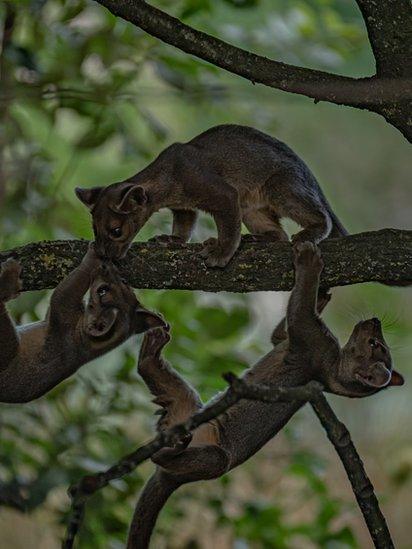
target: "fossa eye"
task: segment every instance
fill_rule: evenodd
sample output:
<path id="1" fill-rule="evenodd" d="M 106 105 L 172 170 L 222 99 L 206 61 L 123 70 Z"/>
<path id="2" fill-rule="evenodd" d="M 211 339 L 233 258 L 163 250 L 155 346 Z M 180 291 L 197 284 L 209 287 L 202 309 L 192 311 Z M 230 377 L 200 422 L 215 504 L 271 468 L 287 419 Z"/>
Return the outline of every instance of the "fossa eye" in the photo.
<path id="1" fill-rule="evenodd" d="M 116 239 L 120 238 L 122 235 L 122 231 L 121 227 L 116 227 L 109 230 L 109 232 L 110 236 Z"/>
<path id="2" fill-rule="evenodd" d="M 100 286 L 97 292 L 100 297 L 102 297 L 106 295 L 110 290 L 110 287 L 107 285 L 102 285 L 104 286 Z"/>

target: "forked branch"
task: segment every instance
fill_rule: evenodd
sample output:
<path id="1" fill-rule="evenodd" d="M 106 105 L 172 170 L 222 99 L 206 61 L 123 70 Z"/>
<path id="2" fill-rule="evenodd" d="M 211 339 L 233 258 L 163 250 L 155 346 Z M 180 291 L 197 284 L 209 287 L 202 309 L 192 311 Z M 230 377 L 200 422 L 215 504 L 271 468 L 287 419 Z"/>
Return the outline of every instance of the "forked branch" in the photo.
<path id="1" fill-rule="evenodd" d="M 72 500 L 71 515 L 62 549 L 71 549 L 81 526 L 87 501 L 94 493 L 108 485 L 112 480 L 121 478 L 130 473 L 139 465 L 164 447 L 173 446 L 198 427 L 222 414 L 241 399 L 258 400 L 264 402 L 286 402 L 297 401 L 302 403 L 310 401 L 345 467 L 354 492 L 365 518 L 367 526 L 376 548 L 383 549 L 390 549 L 393 545 L 385 519 L 380 510 L 376 496 L 359 457 L 347 431 L 343 424 L 339 422 L 322 393 L 322 386 L 314 381 L 304 386 L 288 388 L 272 387 L 246 383 L 232 374 L 226 374 L 225 378 L 230 385 L 223 397 L 200 410 L 184 423 L 158 434 L 152 441 L 121 459 L 109 469 L 98 474 L 85 476 L 79 483 L 69 489 Z"/>
<path id="2" fill-rule="evenodd" d="M 130 22 L 155 37 L 183 51 L 256 83 L 289 92 L 304 95 L 312 99 L 369 110 L 382 115 L 410 141 L 412 141 L 412 87 L 411 83 L 412 73 L 411 65 L 412 39 L 411 29 L 412 23 L 412 10 L 409 0 L 393 0 L 389 2 L 382 2 L 374 0 L 357 0 L 365 21 L 372 49 L 376 59 L 377 75 L 358 79 L 292 65 L 266 58 L 235 46 L 185 24 L 176 18 L 142 0 L 95 0 L 107 8 L 114 14 Z"/>

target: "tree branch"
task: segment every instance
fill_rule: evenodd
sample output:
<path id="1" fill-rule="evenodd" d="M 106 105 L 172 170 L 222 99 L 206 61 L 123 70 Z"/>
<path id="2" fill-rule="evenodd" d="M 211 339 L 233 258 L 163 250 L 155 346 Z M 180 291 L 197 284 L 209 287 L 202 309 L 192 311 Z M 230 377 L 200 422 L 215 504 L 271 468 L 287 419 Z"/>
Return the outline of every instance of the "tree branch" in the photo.
<path id="1" fill-rule="evenodd" d="M 341 460 L 346 472 L 358 503 L 373 541 L 376 548 L 381 549 L 393 549 L 394 547 L 388 527 L 384 516 L 381 511 L 371 482 L 367 475 L 360 457 L 351 439 L 350 434 L 345 425 L 339 421 L 323 394 L 320 394 L 310 401 L 313 408 Z"/>
<path id="2" fill-rule="evenodd" d="M 387 77 L 412 77 L 412 53 L 411 49 L 412 29 L 412 8 L 410 0 L 398 0 L 390 2 L 371 0 L 356 0 L 363 17 L 368 33 L 369 40 L 376 60 L 376 71 L 378 76 Z"/>
<path id="3" fill-rule="evenodd" d="M 287 388 L 279 387 L 270 387 L 254 384 L 248 384 L 234 375 L 229 373 L 224 376 L 230 385 L 223 397 L 204 407 L 185 422 L 160 433 L 150 442 L 128 455 L 119 460 L 116 464 L 104 472 L 83 477 L 80 482 L 69 489 L 69 494 L 72 500 L 71 513 L 71 518 L 67 527 L 66 536 L 62 549 L 71 549 L 81 525 L 87 500 L 97 491 L 108 485 L 112 480 L 121 478 L 130 473 L 139 465 L 148 459 L 162 448 L 173 446 L 198 427 L 222 414 L 237 402 L 243 398 L 265 402 L 285 402 L 298 401 L 305 402 L 318 395 L 322 388 L 318 382 L 311 382 L 304 386 Z"/>
<path id="4" fill-rule="evenodd" d="M 397 86 L 400 88 L 405 86 L 412 90 L 412 5 L 410 0 L 381 1 L 371 0 L 356 0 L 365 22 L 369 39 L 376 62 L 376 72 L 379 80 L 388 79 L 393 82 L 398 82 Z M 381 105 L 379 112 L 389 123 L 400 130 L 408 140 L 412 143 L 412 103 L 410 98 L 405 97 Z"/>
<path id="5" fill-rule="evenodd" d="M 68 524 L 63 549 L 71 549 L 81 526 L 87 501 L 94 493 L 108 485 L 112 480 L 120 478 L 130 473 L 144 461 L 148 459 L 162 448 L 173 446 L 178 443 L 199 426 L 219 416 L 243 398 L 265 402 L 310 402 L 343 463 L 357 500 L 376 548 L 381 549 L 390 549 L 394 547 L 385 519 L 381 511 L 371 483 L 365 472 L 362 462 L 354 446 L 346 427 L 339 421 L 322 393 L 322 386 L 316 382 L 311 382 L 304 386 L 286 388 L 246 383 L 232 374 L 225 374 L 225 378 L 230 385 L 223 397 L 214 401 L 183 423 L 158 434 L 152 441 L 121 459 L 107 471 L 83 477 L 78 484 L 70 488 L 69 493 L 72 499 L 71 518 Z"/>
<path id="6" fill-rule="evenodd" d="M 409 141 L 412 141 L 411 114 L 412 87 L 410 81 L 411 74 L 407 72 L 406 79 L 399 80 L 399 71 L 391 71 L 397 78 L 370 77 L 357 79 L 287 64 L 254 54 L 193 28 L 177 19 L 141 0 L 95 0 L 114 14 L 121 17 L 161 40 L 176 47 L 181 50 L 249 80 L 253 83 L 260 83 L 270 87 L 307 96 L 318 101 L 324 101 L 369 110 L 385 116 L 382 108 L 402 108 L 403 117 L 393 117 L 392 122 L 387 115 L 387 120 L 401 131 Z M 368 25 L 369 36 L 374 39 L 374 53 L 380 38 Z M 403 36 L 404 50 L 411 47 L 411 36 L 407 34 Z M 373 0 L 359 0 L 363 15 L 367 4 L 378 3 Z M 396 6 L 387 6 L 386 12 L 396 13 Z M 397 3 L 405 4 L 408 0 L 397 0 Z M 396 56 L 392 62 L 404 59 Z M 394 33 L 388 29 L 388 35 Z M 399 15 L 400 21 L 404 10 Z M 398 27 L 391 23 L 391 27 Z"/>
<path id="7" fill-rule="evenodd" d="M 156 243 L 135 243 L 127 256 L 120 264 L 121 275 L 135 288 L 171 289 L 242 292 L 269 290 L 289 290 L 293 287 L 294 275 L 290 243 L 250 243 L 245 240 L 233 259 L 225 269 L 208 269 L 199 255 L 200 244 L 160 246 Z M 326 240 L 319 245 L 326 265 L 320 282 L 323 287 L 333 287 L 371 281 L 386 282 L 391 281 L 402 286 L 412 282 L 412 231 L 384 229 L 376 232 L 361 233 L 343 238 Z M 35 243 L 0 253 L 0 263 L 12 255 L 22 262 L 24 291 L 49 289 L 53 288 L 72 270 L 79 265 L 88 245 L 87 241 L 56 241 Z"/>

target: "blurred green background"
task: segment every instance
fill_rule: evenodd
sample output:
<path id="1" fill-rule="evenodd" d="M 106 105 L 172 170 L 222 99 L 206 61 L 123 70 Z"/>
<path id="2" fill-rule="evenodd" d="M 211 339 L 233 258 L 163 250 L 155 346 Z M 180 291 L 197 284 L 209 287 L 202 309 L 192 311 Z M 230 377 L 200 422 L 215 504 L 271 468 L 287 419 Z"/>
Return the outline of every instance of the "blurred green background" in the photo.
<path id="1" fill-rule="evenodd" d="M 323 104 L 250 84 L 163 44 L 114 16 L 93 1 L 18 0 L 1 2 L 0 11 L 3 46 L 0 83 L 0 249 L 6 249 L 40 239 L 91 238 L 90 216 L 74 196 L 73 187 L 109 184 L 138 172 L 172 141 L 185 141 L 213 125 L 228 122 L 252 125 L 288 143 L 311 167 L 341 220 L 351 232 L 389 227 L 410 228 L 410 147 L 396 130 L 374 114 Z M 140 340 L 136 339 L 86 367 L 47 396 L 26 406 L 0 406 L 0 480 L 4 490 L 19 489 L 27 498 L 26 514 L 9 507 L 0 507 L 0 548 L 58 548 L 68 513 L 67 487 L 85 474 L 102 470 L 152 436 L 155 422 L 148 392 L 135 369 Z M 152 546 L 158 548 L 367 548 L 372 546 L 340 464 L 310 409 L 305 407 L 274 441 L 246 464 L 220 480 L 185 487 L 171 499 L 161 517 Z M 410 527 L 412 500 L 411 344 L 412 290 L 368 284 L 336 289 L 325 319 L 343 341 L 356 321 L 372 314 L 382 317 L 397 368 L 404 374 L 407 384 L 362 401 L 334 398 L 335 409 L 350 429 L 374 483 L 398 548 L 411 548 Z M 354 2 L 347 0 L 160 0 L 154 3 L 194 25 L 242 47 L 286 62 L 357 76 L 373 74 L 373 61 L 362 20 Z M 166 350 L 169 360 L 208 398 L 225 385 L 219 375 L 227 370 L 239 372 L 269 349 L 269 333 L 286 308 L 286 293 L 260 293 L 247 295 L 168 291 L 141 291 L 143 303 L 162 312 L 173 327 L 173 340 Z M 78 548 L 124 548 L 127 528 L 139 490 L 153 466 L 148 462 L 133 474 L 98 493 L 90 503 Z M 27 293 L 10 305 L 17 322 L 37 320 L 46 313 L 49 292 Z M 171 216 L 167 212 L 156 215 L 138 237 L 142 240 L 170 229 Z M 203 239 L 215 229 L 212 222 L 204 216 L 194 238 Z"/>

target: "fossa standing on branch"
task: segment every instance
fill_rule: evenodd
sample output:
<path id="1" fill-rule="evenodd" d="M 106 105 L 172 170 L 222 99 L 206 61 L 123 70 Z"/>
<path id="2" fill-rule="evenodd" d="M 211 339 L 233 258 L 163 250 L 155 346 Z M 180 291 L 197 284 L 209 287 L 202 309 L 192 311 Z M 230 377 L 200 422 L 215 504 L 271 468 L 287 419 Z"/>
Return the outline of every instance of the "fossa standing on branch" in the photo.
<path id="1" fill-rule="evenodd" d="M 241 222 L 258 239 L 273 241 L 289 240 L 280 223 L 281 218 L 291 218 L 304 229 L 292 238 L 296 242 L 310 241 L 316 244 L 329 236 L 335 237 L 348 234 L 333 212 L 314 176 L 304 162 L 285 144 L 253 128 L 235 125 L 220 125 L 212 128 L 186 143 L 176 143 L 167 148 L 147 167 L 127 180 L 104 187 L 96 187 L 88 189 L 76 188 L 77 197 L 91 210 L 98 253 L 117 260 L 125 256 L 135 236 L 153 214 L 161 208 L 170 208 L 173 213 L 173 235 L 161 235 L 157 240 L 183 242 L 189 241 L 195 223 L 198 209 L 210 213 L 216 222 L 218 237 L 205 241 L 202 253 L 209 267 L 224 267 L 236 252 L 241 238 Z"/>

